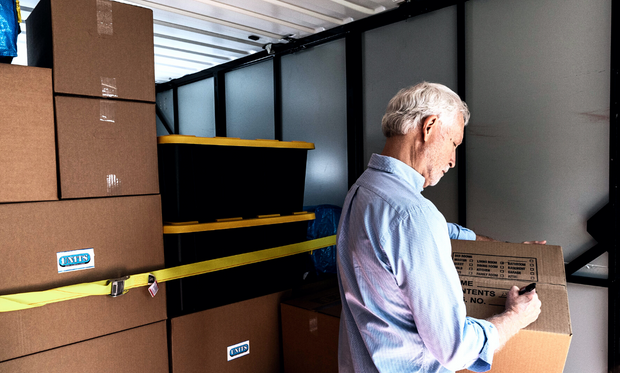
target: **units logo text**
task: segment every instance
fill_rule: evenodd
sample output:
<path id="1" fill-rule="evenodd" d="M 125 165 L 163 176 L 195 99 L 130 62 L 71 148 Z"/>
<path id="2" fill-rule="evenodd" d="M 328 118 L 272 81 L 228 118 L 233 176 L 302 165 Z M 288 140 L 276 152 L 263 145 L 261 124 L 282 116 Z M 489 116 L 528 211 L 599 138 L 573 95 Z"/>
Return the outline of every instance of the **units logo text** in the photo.
<path id="1" fill-rule="evenodd" d="M 88 264 L 91 260 L 91 256 L 87 253 L 82 254 L 68 255 L 60 257 L 59 261 L 59 265 L 62 267 L 67 267 L 79 265 Z"/>

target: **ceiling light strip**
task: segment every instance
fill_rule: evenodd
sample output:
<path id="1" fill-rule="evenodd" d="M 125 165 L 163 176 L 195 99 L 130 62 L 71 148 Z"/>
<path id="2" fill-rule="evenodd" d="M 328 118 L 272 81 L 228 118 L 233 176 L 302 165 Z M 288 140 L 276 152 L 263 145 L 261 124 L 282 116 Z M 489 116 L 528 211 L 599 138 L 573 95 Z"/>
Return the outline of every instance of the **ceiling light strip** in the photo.
<path id="1" fill-rule="evenodd" d="M 155 44 L 154 47 L 157 48 L 172 50 L 174 51 L 186 53 L 193 54 L 205 57 L 229 61 L 231 60 L 231 57 L 221 56 L 198 52 L 186 49 L 171 47 L 163 45 Z"/>
<path id="2" fill-rule="evenodd" d="M 321 19 L 328 22 L 340 25 L 347 23 L 352 21 L 353 19 L 349 17 L 344 19 L 342 19 L 330 16 L 314 11 L 292 4 L 288 3 L 278 0 L 262 0 L 262 1 L 293 10 L 297 12 L 305 14 L 315 18 Z"/>
<path id="3" fill-rule="evenodd" d="M 277 18 L 266 15 L 238 7 L 226 4 L 211 0 L 196 0 L 200 2 L 234 12 L 263 20 L 302 31 L 312 34 L 325 30 L 322 27 L 318 28 L 314 28 L 300 25 Z"/>
<path id="4" fill-rule="evenodd" d="M 242 39 L 237 38 L 225 35 L 211 32 L 191 27 L 186 26 L 164 21 L 159 20 L 155 20 L 152 22 L 156 25 L 182 30 L 190 32 L 197 33 L 217 38 L 245 44 L 257 47 L 262 48 L 262 44 L 248 40 Z"/>
<path id="5" fill-rule="evenodd" d="M 164 55 L 160 54 L 154 54 L 155 57 L 164 58 L 173 60 L 178 61 L 190 62 L 191 63 L 203 65 L 207 65 L 210 66 L 215 64 L 210 62 L 192 60 L 188 59 L 181 58 L 173 56 Z"/>
<path id="6" fill-rule="evenodd" d="M 333 2 L 344 6 L 351 9 L 370 15 L 382 12 L 386 10 L 385 6 L 380 6 L 373 9 L 362 6 L 351 2 L 346 0 L 328 0 Z"/>
<path id="7" fill-rule="evenodd" d="M 176 65 L 172 65 L 163 63 L 159 63 L 155 65 L 158 66 L 162 66 L 174 69 L 175 70 L 186 70 L 194 72 L 199 71 L 199 69 L 181 66 Z"/>
<path id="8" fill-rule="evenodd" d="M 154 37 L 157 37 L 176 41 L 188 43 L 198 45 L 205 47 L 217 49 L 227 51 L 233 53 L 244 55 L 252 54 L 250 52 L 231 48 L 224 47 L 212 44 L 204 43 L 192 40 L 177 37 L 156 33 L 154 33 Z"/>
<path id="9" fill-rule="evenodd" d="M 240 30 L 253 34 L 257 34 L 278 40 L 284 36 L 278 34 L 263 30 L 215 18 L 198 13 L 192 12 L 177 8 L 160 4 L 146 0 L 122 0 L 128 3 L 138 4 L 150 8 L 157 9 L 193 18 L 222 25 Z"/>

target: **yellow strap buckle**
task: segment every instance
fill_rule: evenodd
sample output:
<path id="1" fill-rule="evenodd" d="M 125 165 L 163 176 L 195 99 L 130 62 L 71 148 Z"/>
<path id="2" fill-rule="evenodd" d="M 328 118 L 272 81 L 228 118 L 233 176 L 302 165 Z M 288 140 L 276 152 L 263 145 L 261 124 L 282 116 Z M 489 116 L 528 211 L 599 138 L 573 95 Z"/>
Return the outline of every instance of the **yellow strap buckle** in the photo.
<path id="1" fill-rule="evenodd" d="M 112 297 L 116 297 L 120 296 L 124 294 L 129 291 L 125 289 L 125 281 L 131 276 L 125 276 L 120 278 L 110 280 L 109 279 L 107 284 L 111 284 L 111 291 L 110 296 Z"/>

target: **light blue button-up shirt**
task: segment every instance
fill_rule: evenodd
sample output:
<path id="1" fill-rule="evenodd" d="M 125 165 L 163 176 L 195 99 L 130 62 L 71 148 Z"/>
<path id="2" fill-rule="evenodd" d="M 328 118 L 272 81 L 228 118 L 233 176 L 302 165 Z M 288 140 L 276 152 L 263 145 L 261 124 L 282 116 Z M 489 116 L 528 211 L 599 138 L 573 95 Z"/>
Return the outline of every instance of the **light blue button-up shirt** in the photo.
<path id="1" fill-rule="evenodd" d="M 451 239 L 466 240 L 476 240 L 476 233 L 471 230 L 454 223 L 447 223 L 448 232 Z"/>
<path id="2" fill-rule="evenodd" d="M 422 196 L 424 177 L 411 167 L 393 158 L 373 154 L 368 168 L 351 188 L 345 200 L 338 231 L 337 251 L 338 277 L 342 301 L 342 309 L 339 342 L 339 372 L 448 372 L 466 368 L 476 371 L 490 370 L 493 354 L 499 343 L 497 329 L 487 321 L 467 317 L 459 278 L 451 258 L 451 246 L 447 222 L 433 204 Z"/>

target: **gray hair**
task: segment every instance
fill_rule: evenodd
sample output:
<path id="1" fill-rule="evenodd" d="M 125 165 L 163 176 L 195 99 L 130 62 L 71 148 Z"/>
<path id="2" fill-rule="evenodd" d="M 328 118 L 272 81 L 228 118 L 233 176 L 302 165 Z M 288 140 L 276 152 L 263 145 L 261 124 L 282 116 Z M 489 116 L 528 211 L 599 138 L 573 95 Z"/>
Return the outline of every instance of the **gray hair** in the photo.
<path id="1" fill-rule="evenodd" d="M 454 123 L 458 113 L 462 114 L 465 125 L 469 122 L 470 113 L 465 102 L 462 101 L 459 96 L 447 87 L 443 85 L 435 83 L 422 82 L 414 86 L 402 89 L 391 99 L 382 120 L 382 128 L 383 134 L 387 137 L 406 134 L 412 130 L 416 129 L 423 120 L 432 115 L 436 115 L 446 124 L 451 125 Z M 443 117 L 448 118 L 448 120 L 442 119 Z"/>

